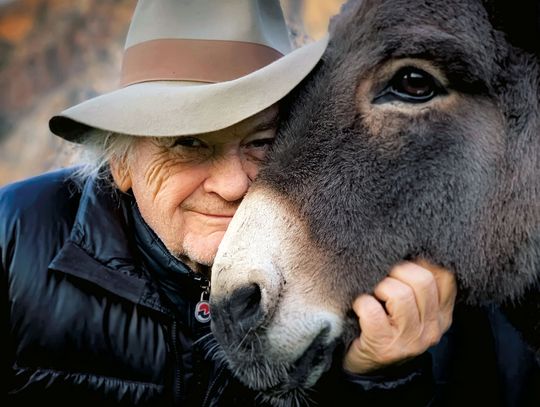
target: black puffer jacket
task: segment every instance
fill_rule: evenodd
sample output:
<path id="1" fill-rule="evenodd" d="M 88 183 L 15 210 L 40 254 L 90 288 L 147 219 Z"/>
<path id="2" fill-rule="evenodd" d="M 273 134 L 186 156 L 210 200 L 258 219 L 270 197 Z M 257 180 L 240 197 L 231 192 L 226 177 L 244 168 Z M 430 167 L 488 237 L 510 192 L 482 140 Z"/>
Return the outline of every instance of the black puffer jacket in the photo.
<path id="1" fill-rule="evenodd" d="M 8 341 L 0 359 L 7 357 L 7 390 L 9 405 L 27 405 L 30 401 L 56 405 L 204 405 L 250 405 L 251 393 L 232 382 L 226 370 L 205 358 L 204 340 L 200 345 L 194 342 L 209 332 L 209 326 L 194 319 L 194 308 L 201 296 L 205 281 L 167 253 L 160 242 L 142 220 L 127 196 L 119 202 L 108 188 L 89 182 L 81 194 L 68 179 L 69 172 L 64 170 L 52 173 L 9 186 L 0 191 L 0 267 L 2 282 L 4 340 Z"/>

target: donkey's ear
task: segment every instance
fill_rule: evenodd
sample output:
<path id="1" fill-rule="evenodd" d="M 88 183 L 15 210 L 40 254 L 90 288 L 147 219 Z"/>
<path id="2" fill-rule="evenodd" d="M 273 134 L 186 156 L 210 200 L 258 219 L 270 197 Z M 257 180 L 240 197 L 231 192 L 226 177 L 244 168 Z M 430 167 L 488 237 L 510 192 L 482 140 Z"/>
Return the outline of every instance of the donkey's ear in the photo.
<path id="1" fill-rule="evenodd" d="M 505 33 L 509 42 L 515 46 L 536 54 L 540 58 L 540 0 L 522 0 L 518 1 L 500 0 L 483 0 L 484 5 L 489 15 L 492 25 L 497 29 Z"/>

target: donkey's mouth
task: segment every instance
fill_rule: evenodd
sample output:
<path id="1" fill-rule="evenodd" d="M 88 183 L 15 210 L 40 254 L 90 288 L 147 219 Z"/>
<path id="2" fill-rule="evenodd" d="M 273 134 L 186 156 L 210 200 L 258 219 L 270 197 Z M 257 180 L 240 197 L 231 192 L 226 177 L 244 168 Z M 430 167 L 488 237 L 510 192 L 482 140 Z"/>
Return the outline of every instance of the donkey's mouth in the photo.
<path id="1" fill-rule="evenodd" d="M 313 386 L 325 371 L 330 368 L 332 361 L 332 356 L 335 343 L 327 343 L 326 329 L 320 333 L 306 350 L 289 368 L 287 378 L 276 385 L 259 391 L 259 397 L 273 406 L 278 407 L 294 407 L 304 405 L 309 405 L 310 395 L 309 388 Z"/>
<path id="2" fill-rule="evenodd" d="M 336 341 L 328 342 L 328 334 L 329 330 L 325 327 L 317 336 L 305 351 L 287 370 L 287 377 L 276 385 L 262 390 L 263 395 L 271 399 L 286 398 L 292 393 L 302 392 L 302 389 L 306 389 L 314 385 L 323 373 L 331 367 L 333 351 L 336 345 Z"/>
<path id="3" fill-rule="evenodd" d="M 329 329 L 325 328 L 317 336 L 311 344 L 306 350 L 294 363 L 290 372 L 290 380 L 300 386 L 312 386 L 319 376 L 330 367 L 332 359 L 333 349 L 336 345 L 332 343 L 328 344 L 328 333 Z M 315 373 L 318 373 L 317 377 L 313 378 Z"/>

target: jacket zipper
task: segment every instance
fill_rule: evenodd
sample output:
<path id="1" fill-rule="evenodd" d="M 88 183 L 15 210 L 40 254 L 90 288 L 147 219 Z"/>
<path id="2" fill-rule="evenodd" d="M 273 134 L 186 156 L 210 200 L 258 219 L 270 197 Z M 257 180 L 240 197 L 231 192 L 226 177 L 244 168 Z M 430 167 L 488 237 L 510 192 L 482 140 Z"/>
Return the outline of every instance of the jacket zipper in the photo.
<path id="1" fill-rule="evenodd" d="M 174 387 L 174 397 L 175 405 L 180 405 L 181 398 L 183 385 L 183 367 L 180 355 L 178 350 L 178 346 L 177 341 L 178 341 L 177 334 L 177 321 L 174 319 L 172 327 L 172 333 L 173 351 L 175 356 L 176 364 L 175 368 Z"/>
<path id="2" fill-rule="evenodd" d="M 198 283 L 200 287 L 203 292 L 209 293 L 210 287 L 210 281 L 203 275 L 199 273 L 194 273 L 193 278 L 194 281 Z"/>
<path id="3" fill-rule="evenodd" d="M 183 378 L 184 377 L 183 364 L 178 348 L 178 338 L 177 321 L 174 319 L 172 327 L 172 334 L 173 350 L 176 361 L 174 383 L 174 399 L 175 405 L 180 405 L 184 385 Z M 202 292 L 201 295 L 201 301 L 209 295 L 210 285 L 210 281 L 205 277 L 199 274 L 195 274 L 193 277 L 195 281 L 199 283 Z M 204 400 L 203 407 L 205 404 L 212 386 L 217 380 L 221 371 L 221 369 L 209 388 Z"/>
<path id="4" fill-rule="evenodd" d="M 205 397 L 201 406 L 201 407 L 205 407 L 209 406 L 210 397 L 214 389 L 214 388 L 223 375 L 225 368 L 224 366 L 221 366 L 218 371 L 216 375 L 208 387 Z"/>
<path id="5" fill-rule="evenodd" d="M 200 302 L 204 301 L 208 301 L 210 293 L 210 289 L 211 285 L 210 280 L 204 276 L 200 274 L 194 275 L 194 280 L 198 282 L 201 290 Z M 211 399 L 210 397 L 213 392 L 213 390 L 221 376 L 224 369 L 221 367 L 216 374 L 212 381 L 208 386 L 201 407 L 208 407 Z"/>

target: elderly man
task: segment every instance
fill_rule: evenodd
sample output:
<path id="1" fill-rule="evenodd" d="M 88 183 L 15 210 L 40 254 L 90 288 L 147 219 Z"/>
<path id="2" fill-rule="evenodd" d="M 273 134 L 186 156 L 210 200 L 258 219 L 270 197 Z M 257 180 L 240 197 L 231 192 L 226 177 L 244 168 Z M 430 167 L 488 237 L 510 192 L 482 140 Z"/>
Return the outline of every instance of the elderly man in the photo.
<path id="1" fill-rule="evenodd" d="M 244 406 L 258 403 L 251 391 L 240 386 L 215 356 L 209 331 L 208 271 L 227 226 L 250 185 L 275 137 L 279 114 L 278 102 L 314 68 L 325 48 L 325 39 L 291 52 L 287 32 L 278 1 L 237 0 L 226 2 L 204 1 L 140 1 L 127 36 L 120 89 L 70 108 L 50 120 L 51 131 L 64 138 L 80 144 L 92 159 L 81 166 L 49 173 L 0 189 L 0 264 L 4 327 L 3 368 L 8 377 L 2 395 L 11 406 L 38 401 L 58 405 L 149 405 Z M 359 396 L 389 398 L 394 390 L 423 402 L 429 398 L 422 390 L 425 381 L 416 363 L 400 365 L 400 375 L 373 379 L 369 373 L 423 353 L 450 325 L 456 283 L 448 272 L 406 264 L 397 266 L 375 290 L 374 296 L 363 296 L 354 304 L 363 332 L 345 356 L 343 374 L 336 377 L 357 387 Z"/>

